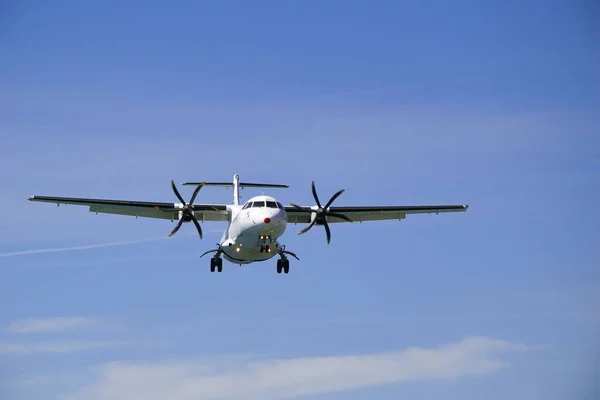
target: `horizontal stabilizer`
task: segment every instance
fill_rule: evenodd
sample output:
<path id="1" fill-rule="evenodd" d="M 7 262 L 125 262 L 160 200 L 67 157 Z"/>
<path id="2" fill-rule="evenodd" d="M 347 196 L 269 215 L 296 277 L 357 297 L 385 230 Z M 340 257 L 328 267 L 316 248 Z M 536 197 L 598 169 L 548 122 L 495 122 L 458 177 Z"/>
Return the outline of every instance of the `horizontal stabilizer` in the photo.
<path id="1" fill-rule="evenodd" d="M 279 184 L 259 183 L 239 182 L 239 187 L 243 188 L 244 187 L 269 188 L 289 188 L 288 185 Z M 231 182 L 183 182 L 182 185 L 188 185 L 199 186 L 197 185 L 210 186 L 233 187 L 235 185 Z"/>

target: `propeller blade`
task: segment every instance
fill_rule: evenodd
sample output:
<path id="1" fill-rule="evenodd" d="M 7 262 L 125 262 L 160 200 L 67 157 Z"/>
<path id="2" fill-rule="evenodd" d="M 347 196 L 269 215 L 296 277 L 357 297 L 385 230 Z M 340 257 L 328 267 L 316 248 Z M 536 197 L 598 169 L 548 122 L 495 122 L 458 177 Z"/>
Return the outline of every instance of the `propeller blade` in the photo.
<path id="1" fill-rule="evenodd" d="M 328 211 L 327 216 L 338 218 L 346 221 L 349 222 L 353 223 L 355 221 L 353 221 L 348 217 L 345 215 L 337 213 L 329 213 Z"/>
<path id="2" fill-rule="evenodd" d="M 299 232 L 298 231 L 298 235 L 306 233 L 309 230 L 314 226 L 316 222 L 316 217 L 310 224 Z"/>
<path id="3" fill-rule="evenodd" d="M 202 230 L 200 225 L 194 215 L 190 213 L 190 216 L 192 221 L 196 227 L 198 231 L 201 240 L 202 238 Z"/>
<path id="4" fill-rule="evenodd" d="M 296 204 L 292 203 L 289 204 L 297 210 L 297 211 L 312 212 L 316 212 L 316 210 L 314 210 L 308 207 L 302 207 Z"/>
<path id="5" fill-rule="evenodd" d="M 183 218 L 180 218 L 177 224 L 173 230 L 168 236 L 170 237 L 174 235 L 179 229 L 181 226 L 183 222 Z"/>
<path id="6" fill-rule="evenodd" d="M 324 227 L 326 231 L 327 237 L 327 243 L 330 244 L 331 238 L 331 234 L 330 229 L 326 220 L 325 218 L 324 221 Z"/>
<path id="7" fill-rule="evenodd" d="M 313 196 L 319 208 L 322 208 L 316 190 L 315 186 L 315 182 L 313 180 L 312 182 L 311 188 L 312 190 Z"/>
<path id="8" fill-rule="evenodd" d="M 324 208 L 325 210 L 329 208 L 329 207 L 337 197 L 339 197 L 345 190 L 346 189 L 341 189 L 331 197 L 331 198 L 325 206 Z"/>
<path id="9" fill-rule="evenodd" d="M 153 208 L 159 211 L 166 212 L 178 212 L 183 210 L 180 208 L 176 208 L 172 207 L 168 208 L 167 207 L 163 208 L 156 206 Z"/>
<path id="10" fill-rule="evenodd" d="M 205 182 L 203 182 L 198 185 L 198 186 L 194 191 L 192 196 L 188 204 L 192 205 L 197 195 L 202 187 L 204 186 Z"/>
<path id="11" fill-rule="evenodd" d="M 173 180 L 171 180 L 171 185 L 174 192 L 183 205 L 186 205 L 186 203 L 182 197 L 177 189 L 175 184 Z"/>

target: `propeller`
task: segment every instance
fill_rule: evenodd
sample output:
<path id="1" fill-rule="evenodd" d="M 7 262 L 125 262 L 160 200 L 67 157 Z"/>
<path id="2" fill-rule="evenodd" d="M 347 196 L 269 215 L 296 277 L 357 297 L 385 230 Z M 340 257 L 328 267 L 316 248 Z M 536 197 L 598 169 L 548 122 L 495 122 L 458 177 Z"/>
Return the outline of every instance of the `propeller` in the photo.
<path id="1" fill-rule="evenodd" d="M 192 221 L 196 227 L 198 231 L 200 237 L 202 240 L 202 230 L 200 225 L 195 217 L 193 213 L 193 203 L 198 193 L 203 186 L 204 182 L 200 183 L 194 191 L 188 203 L 186 203 L 182 197 L 177 189 L 175 184 L 173 180 L 171 180 L 171 185 L 174 192 L 177 197 L 181 202 L 183 204 L 183 208 L 170 208 L 154 207 L 157 209 L 164 212 L 181 212 L 182 214 L 180 219 L 175 227 L 169 235 L 169 237 L 173 236 L 179 229 L 185 221 Z"/>
<path id="2" fill-rule="evenodd" d="M 297 210 L 306 212 L 315 213 L 316 215 L 313 221 L 306 227 L 299 232 L 298 233 L 299 235 L 305 233 L 309 230 L 316 224 L 324 225 L 327 237 L 327 243 L 330 244 L 331 238 L 331 234 L 326 217 L 335 217 L 350 222 L 354 222 L 349 218 L 342 214 L 331 212 L 328 210 L 330 206 L 346 189 L 342 189 L 335 193 L 326 204 L 322 206 L 317 194 L 314 181 L 311 182 L 312 193 L 318 207 L 316 210 L 312 208 L 299 206 L 293 203 L 289 203 Z"/>

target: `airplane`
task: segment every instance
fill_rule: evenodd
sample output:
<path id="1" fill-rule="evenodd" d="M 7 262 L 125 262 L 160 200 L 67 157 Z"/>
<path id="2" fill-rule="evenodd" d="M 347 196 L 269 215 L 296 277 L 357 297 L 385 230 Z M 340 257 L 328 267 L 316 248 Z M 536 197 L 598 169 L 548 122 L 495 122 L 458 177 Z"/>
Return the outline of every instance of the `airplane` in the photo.
<path id="1" fill-rule="evenodd" d="M 180 202 L 176 203 L 42 196 L 30 196 L 27 200 L 39 202 L 88 206 L 90 212 L 131 216 L 138 218 L 152 218 L 165 219 L 178 222 L 168 237 L 174 235 L 184 223 L 191 222 L 196 226 L 200 239 L 204 238 L 200 222 L 213 221 L 228 222 L 216 248 L 205 252 L 200 257 L 214 253 L 210 260 L 210 272 L 222 272 L 224 259 L 233 264 L 242 266 L 248 264 L 265 261 L 277 256 L 277 274 L 288 274 L 290 265 L 288 256 L 300 260 L 295 253 L 287 250 L 285 245 L 279 242 L 289 224 L 308 223 L 298 234 L 304 234 L 316 225 L 324 227 L 328 245 L 331 241 L 330 223 L 404 220 L 407 214 L 426 214 L 448 212 L 466 212 L 469 205 L 381 206 L 340 206 L 336 207 L 330 206 L 346 189 L 339 190 L 323 206 L 317 194 L 314 180 L 311 187 L 316 206 L 302 206 L 292 203 L 288 206 L 283 206 L 276 198 L 265 195 L 255 196 L 240 205 L 240 188 L 288 188 L 288 185 L 263 183 L 240 182 L 239 174 L 234 174 L 232 182 L 184 182 L 181 184 L 196 187 L 189 201 L 185 202 L 172 179 L 171 188 Z M 210 186 L 233 188 L 233 204 L 211 204 L 194 202 L 200 190 Z"/>

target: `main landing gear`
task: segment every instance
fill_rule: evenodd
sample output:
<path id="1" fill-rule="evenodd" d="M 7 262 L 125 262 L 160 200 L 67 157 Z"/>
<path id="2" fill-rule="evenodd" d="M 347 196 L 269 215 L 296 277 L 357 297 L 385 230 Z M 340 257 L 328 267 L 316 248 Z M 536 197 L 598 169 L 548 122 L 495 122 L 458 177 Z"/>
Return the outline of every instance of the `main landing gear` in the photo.
<path id="1" fill-rule="evenodd" d="M 281 275 L 282 271 L 286 274 L 290 273 L 289 272 L 289 259 L 285 258 L 283 258 L 277 260 L 277 273 Z"/>
<path id="2" fill-rule="evenodd" d="M 216 257 L 212 257 L 210 261 L 210 270 L 211 272 L 215 272 L 215 268 L 219 273 L 222 272 L 222 265 L 223 259 L 219 256 L 214 256 Z"/>
<path id="3" fill-rule="evenodd" d="M 300 259 L 292 252 L 285 250 L 285 245 L 284 245 L 279 248 L 278 254 L 280 255 L 280 259 L 277 260 L 277 273 L 279 274 L 283 273 L 288 274 L 289 272 L 289 260 L 287 256 L 287 255 L 291 255 L 298 260 Z"/>
<path id="4" fill-rule="evenodd" d="M 222 260 L 221 256 L 222 251 L 219 245 L 219 248 L 214 250 L 210 250 L 202 254 L 200 257 L 201 258 L 205 255 L 211 253 L 215 253 L 215 255 L 211 258 L 210 263 L 210 271 L 214 273 L 216 269 L 219 273 L 222 272 L 223 258 Z"/>

